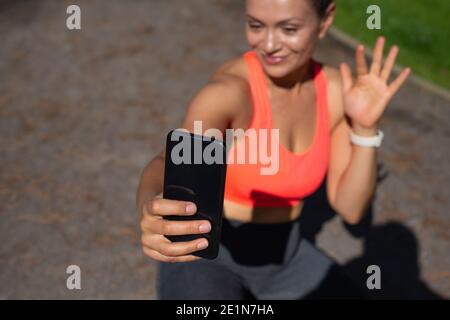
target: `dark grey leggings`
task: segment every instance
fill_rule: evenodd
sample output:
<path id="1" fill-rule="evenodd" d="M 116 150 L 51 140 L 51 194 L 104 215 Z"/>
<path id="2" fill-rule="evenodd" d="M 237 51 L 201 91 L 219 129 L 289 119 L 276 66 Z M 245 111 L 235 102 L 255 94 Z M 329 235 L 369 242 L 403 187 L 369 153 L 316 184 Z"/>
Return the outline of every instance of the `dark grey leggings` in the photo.
<path id="1" fill-rule="evenodd" d="M 160 263 L 157 276 L 157 298 L 176 300 L 205 299 L 218 300 L 267 299 L 342 298 L 361 298 L 361 292 L 340 269 L 336 264 L 301 236 L 299 219 L 292 222 L 276 224 L 254 224 L 225 219 L 223 220 L 222 239 L 218 258 L 214 260 L 201 259 L 195 262 L 181 263 Z"/>

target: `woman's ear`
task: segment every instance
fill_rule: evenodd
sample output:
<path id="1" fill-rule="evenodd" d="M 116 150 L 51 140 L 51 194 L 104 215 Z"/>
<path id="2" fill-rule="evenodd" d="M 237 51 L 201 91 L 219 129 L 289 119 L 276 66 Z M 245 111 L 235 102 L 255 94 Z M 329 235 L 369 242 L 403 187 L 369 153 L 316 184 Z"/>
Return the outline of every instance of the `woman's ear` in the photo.
<path id="1" fill-rule="evenodd" d="M 324 16 L 321 20 L 319 35 L 319 39 L 320 39 L 324 38 L 328 30 L 331 26 L 333 23 L 336 12 L 336 7 L 335 3 L 331 3 L 328 7 Z"/>

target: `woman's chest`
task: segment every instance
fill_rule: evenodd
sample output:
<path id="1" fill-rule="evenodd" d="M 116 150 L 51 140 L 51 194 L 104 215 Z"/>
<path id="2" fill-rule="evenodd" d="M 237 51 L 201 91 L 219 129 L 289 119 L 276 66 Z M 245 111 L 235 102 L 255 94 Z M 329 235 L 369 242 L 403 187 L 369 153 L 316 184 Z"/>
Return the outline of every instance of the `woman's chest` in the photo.
<path id="1" fill-rule="evenodd" d="M 253 128 L 257 129 L 257 123 L 267 123 L 271 126 L 269 129 L 277 131 L 279 142 L 284 148 L 294 153 L 301 153 L 307 150 L 312 143 L 317 130 L 317 123 L 319 112 L 315 98 L 312 94 L 307 94 L 297 97 L 289 97 L 274 93 L 268 92 L 268 105 L 264 111 L 263 106 L 249 97 L 241 110 L 241 112 L 232 124 L 232 129 L 241 129 L 248 130 L 253 122 Z M 257 121 L 253 118 L 258 118 Z"/>

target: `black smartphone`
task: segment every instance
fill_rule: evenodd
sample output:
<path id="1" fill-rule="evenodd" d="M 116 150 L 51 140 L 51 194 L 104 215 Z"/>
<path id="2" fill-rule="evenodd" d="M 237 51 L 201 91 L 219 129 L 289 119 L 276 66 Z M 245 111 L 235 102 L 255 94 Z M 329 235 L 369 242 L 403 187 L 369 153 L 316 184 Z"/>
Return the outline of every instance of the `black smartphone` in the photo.
<path id="1" fill-rule="evenodd" d="M 171 220 L 208 220 L 211 224 L 211 231 L 205 234 L 170 236 L 165 236 L 173 242 L 182 241 L 189 241 L 203 237 L 207 239 L 209 243 L 207 248 L 193 253 L 193 255 L 208 259 L 215 259 L 218 254 L 221 235 L 224 193 L 226 174 L 226 146 L 224 141 L 210 137 L 194 134 L 184 130 L 173 130 L 167 135 L 163 194 L 163 198 L 175 200 L 190 201 L 197 205 L 197 213 L 191 216 L 166 216 L 165 218 Z"/>

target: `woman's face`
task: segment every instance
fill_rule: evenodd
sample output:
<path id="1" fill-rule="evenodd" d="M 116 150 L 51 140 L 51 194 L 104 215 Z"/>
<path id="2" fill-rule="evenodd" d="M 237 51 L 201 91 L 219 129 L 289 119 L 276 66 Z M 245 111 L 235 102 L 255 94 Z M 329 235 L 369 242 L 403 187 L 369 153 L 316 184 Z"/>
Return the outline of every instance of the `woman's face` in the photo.
<path id="1" fill-rule="evenodd" d="M 246 0 L 246 8 L 247 18 L 246 31 L 248 43 L 251 47 L 258 55 L 267 74 L 274 78 L 281 78 L 302 67 L 311 57 L 315 48 L 318 39 L 324 35 L 329 25 L 323 22 L 327 19 L 320 19 L 310 0 Z"/>

